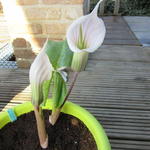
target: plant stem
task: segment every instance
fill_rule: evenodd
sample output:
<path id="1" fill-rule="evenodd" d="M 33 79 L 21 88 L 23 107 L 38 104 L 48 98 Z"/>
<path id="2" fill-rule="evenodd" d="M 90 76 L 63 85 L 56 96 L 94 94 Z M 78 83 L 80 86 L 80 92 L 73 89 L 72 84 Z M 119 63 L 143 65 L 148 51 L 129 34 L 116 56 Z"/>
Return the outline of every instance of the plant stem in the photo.
<path id="1" fill-rule="evenodd" d="M 73 77 L 73 79 L 70 86 L 67 94 L 62 105 L 61 104 L 60 108 L 58 108 L 54 111 L 52 111 L 52 113 L 49 118 L 49 122 L 53 125 L 55 124 L 58 118 L 62 108 L 67 100 L 72 90 L 76 80 L 79 73 L 80 72 L 74 72 Z"/>
<path id="2" fill-rule="evenodd" d="M 40 142 L 41 147 L 44 149 L 48 147 L 48 136 L 46 132 L 44 118 L 43 117 L 42 108 L 38 106 L 35 106 L 34 109 L 35 116 L 36 118 L 37 126 L 38 134 Z"/>
<path id="3" fill-rule="evenodd" d="M 61 105 L 60 109 L 63 107 L 69 96 L 70 95 L 75 83 L 78 76 L 79 72 L 74 72 L 73 77 L 73 79 L 70 86 L 67 94 L 62 105 Z"/>
<path id="4" fill-rule="evenodd" d="M 74 70 L 75 72 L 79 72 L 84 71 L 87 63 L 89 53 L 85 51 L 79 53 L 77 52 L 73 54 L 73 55 L 71 67 L 73 71 Z"/>
<path id="5" fill-rule="evenodd" d="M 61 109 L 59 108 L 57 108 L 54 112 L 52 109 L 52 113 L 49 117 L 49 121 L 52 125 L 56 125 L 55 124 L 60 114 Z"/>

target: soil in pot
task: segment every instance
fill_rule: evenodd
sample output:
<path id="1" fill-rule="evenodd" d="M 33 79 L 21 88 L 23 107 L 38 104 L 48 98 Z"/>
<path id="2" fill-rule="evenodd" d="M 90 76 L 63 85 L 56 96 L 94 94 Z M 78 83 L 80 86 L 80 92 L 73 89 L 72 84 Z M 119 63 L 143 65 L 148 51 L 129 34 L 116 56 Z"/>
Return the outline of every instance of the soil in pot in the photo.
<path id="1" fill-rule="evenodd" d="M 45 118 L 46 122 L 46 129 L 49 136 L 49 147 L 45 150 L 97 150 L 97 148 L 94 140 L 93 137 L 89 131 L 81 121 L 76 118 L 72 116 L 68 115 L 62 113 L 59 118 L 59 119 L 55 125 L 55 126 L 50 125 L 48 119 L 50 112 L 50 111 L 45 110 L 44 113 Z M 18 120 L 13 123 L 10 123 L 0 130 L 0 150 L 42 150 L 40 147 L 37 133 L 36 122 L 35 117 L 33 112 L 26 114 L 18 118 Z"/>

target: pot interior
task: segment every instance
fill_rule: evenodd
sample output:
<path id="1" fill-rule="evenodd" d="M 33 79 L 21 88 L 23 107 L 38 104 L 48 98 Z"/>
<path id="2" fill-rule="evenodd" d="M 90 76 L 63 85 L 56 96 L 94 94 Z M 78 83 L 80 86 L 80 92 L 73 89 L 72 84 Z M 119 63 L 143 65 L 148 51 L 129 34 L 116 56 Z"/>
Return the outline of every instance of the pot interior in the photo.
<path id="1" fill-rule="evenodd" d="M 47 150 L 97 150 L 96 144 L 93 137 L 85 125 L 78 119 L 73 116 L 67 114 L 61 113 L 61 114 L 55 126 L 52 126 L 49 122 L 49 117 L 50 111 L 48 110 L 44 110 L 45 121 L 46 125 L 46 129 L 49 136 L 49 146 Z M 25 114 L 20 116 L 17 121 L 8 124 L 4 127 L 2 129 L 0 132 L 0 150 L 8 149 L 13 150 L 36 150 L 41 150 L 39 143 L 36 126 L 36 122 L 33 110 L 32 112 Z"/>

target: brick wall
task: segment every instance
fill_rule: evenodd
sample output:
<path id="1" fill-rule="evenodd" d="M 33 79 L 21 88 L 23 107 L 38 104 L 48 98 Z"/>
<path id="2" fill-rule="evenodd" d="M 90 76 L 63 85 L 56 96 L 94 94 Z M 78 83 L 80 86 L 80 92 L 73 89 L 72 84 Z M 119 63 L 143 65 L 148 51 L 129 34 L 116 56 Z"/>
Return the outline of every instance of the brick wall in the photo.
<path id="1" fill-rule="evenodd" d="M 8 23 L 9 31 L 14 48 L 16 57 L 17 57 L 17 60 L 19 67 L 24 67 L 28 68 L 33 60 L 34 56 L 35 58 L 36 53 L 38 53 L 41 48 L 47 37 L 52 40 L 60 40 L 65 39 L 65 37 L 66 31 L 68 27 L 72 22 L 74 20 L 83 15 L 83 0 L 2 0 L 3 10 Z"/>

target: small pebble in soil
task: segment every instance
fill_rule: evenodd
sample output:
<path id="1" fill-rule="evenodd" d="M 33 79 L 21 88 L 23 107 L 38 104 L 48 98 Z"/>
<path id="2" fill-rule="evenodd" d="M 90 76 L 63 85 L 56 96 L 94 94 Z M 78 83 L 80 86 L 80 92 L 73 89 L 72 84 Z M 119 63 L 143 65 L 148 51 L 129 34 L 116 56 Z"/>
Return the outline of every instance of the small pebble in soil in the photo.
<path id="1" fill-rule="evenodd" d="M 78 120 L 76 118 L 72 118 L 74 119 L 71 119 L 71 122 L 73 126 L 78 126 L 79 124 Z"/>

